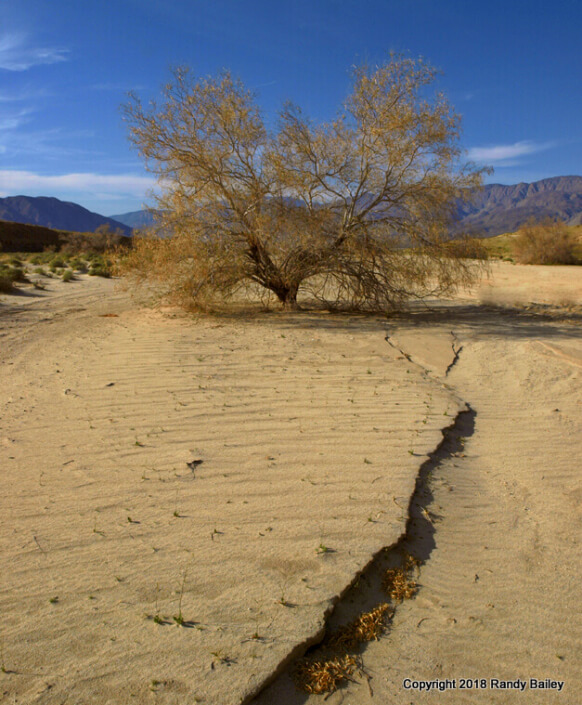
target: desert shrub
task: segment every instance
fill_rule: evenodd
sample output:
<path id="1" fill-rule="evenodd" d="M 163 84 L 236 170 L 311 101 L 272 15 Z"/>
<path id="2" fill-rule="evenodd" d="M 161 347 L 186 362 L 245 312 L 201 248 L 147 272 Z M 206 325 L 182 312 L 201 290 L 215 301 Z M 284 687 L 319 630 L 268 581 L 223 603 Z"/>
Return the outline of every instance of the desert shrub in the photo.
<path id="1" fill-rule="evenodd" d="M 9 293 L 14 291 L 14 287 L 12 278 L 5 276 L 0 270 L 0 292 L 5 293 Z"/>
<path id="2" fill-rule="evenodd" d="M 99 255 L 89 257 L 89 267 L 88 274 L 91 276 L 99 276 L 107 278 L 112 277 L 112 264 L 109 259 Z"/>
<path id="3" fill-rule="evenodd" d="M 577 241 L 572 231 L 564 222 L 547 219 L 539 222 L 533 221 L 528 222 L 521 230 L 513 242 L 513 253 L 516 260 L 522 264 L 573 264 L 577 263 L 576 251 Z"/>
<path id="4" fill-rule="evenodd" d="M 450 241 L 447 248 L 452 256 L 457 258 L 481 260 L 487 260 L 489 255 L 487 248 L 480 239 L 471 237 L 467 237 Z"/>
<path id="5" fill-rule="evenodd" d="M 73 280 L 74 280 L 74 274 L 72 270 L 68 269 L 63 272 L 62 279 L 63 282 L 69 282 Z"/>
<path id="6" fill-rule="evenodd" d="M 105 278 L 111 278 L 112 274 L 111 270 L 106 268 L 97 266 L 98 267 L 93 267 L 89 269 L 88 274 L 91 276 L 99 276 Z"/>
<path id="7" fill-rule="evenodd" d="M 60 256 L 58 256 L 53 258 L 50 264 L 50 267 L 51 271 L 55 271 L 56 269 L 63 268 L 67 265 L 64 258 Z"/>
<path id="8" fill-rule="evenodd" d="M 131 246 L 131 239 L 123 234 L 121 230 L 112 230 L 109 225 L 103 225 L 98 227 L 94 233 L 67 233 L 63 235 L 63 241 L 60 252 L 76 255 L 83 253 L 97 253 L 102 254 L 117 247 Z"/>
<path id="9" fill-rule="evenodd" d="M 49 265 L 52 260 L 55 256 L 54 251 L 44 251 L 46 252 L 36 253 L 30 256 L 28 260 L 30 264 L 36 266 L 45 265 Z"/>
<path id="10" fill-rule="evenodd" d="M 26 281 L 26 276 L 23 270 L 19 267 L 12 267 L 4 263 L 0 265 L 0 291 L 5 292 L 13 291 L 15 282 L 20 281 Z"/>
<path id="11" fill-rule="evenodd" d="M 22 282 L 27 281 L 25 271 L 19 266 L 12 266 L 14 267 L 5 268 L 7 275 L 11 277 L 14 282 Z"/>
<path id="12" fill-rule="evenodd" d="M 74 257 L 69 261 L 69 265 L 72 269 L 81 273 L 86 273 L 88 268 L 87 264 L 84 260 L 79 257 Z"/>

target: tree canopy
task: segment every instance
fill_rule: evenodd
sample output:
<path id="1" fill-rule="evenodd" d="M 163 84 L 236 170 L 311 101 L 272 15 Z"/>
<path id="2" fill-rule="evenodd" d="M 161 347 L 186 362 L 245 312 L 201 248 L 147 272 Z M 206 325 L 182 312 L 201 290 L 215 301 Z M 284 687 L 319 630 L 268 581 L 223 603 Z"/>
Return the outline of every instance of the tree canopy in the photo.
<path id="1" fill-rule="evenodd" d="M 169 289 L 197 305 L 253 285 L 271 292 L 287 307 L 295 307 L 301 287 L 331 303 L 380 310 L 392 309 L 407 299 L 447 293 L 470 281 L 475 271 L 468 260 L 458 257 L 459 248 L 446 247 L 459 199 L 465 199 L 481 182 L 482 171 L 464 161 L 460 143 L 460 119 L 442 94 L 426 95 L 437 74 L 427 62 L 393 55 L 383 66 L 354 68 L 351 92 L 334 121 L 317 125 L 290 102 L 281 109 L 276 129 L 267 129 L 254 95 L 227 71 L 213 78 L 194 78 L 188 69 L 178 69 L 164 91 L 163 103 L 144 106 L 136 95 L 125 108 L 131 138 L 150 170 L 158 176 L 161 189 L 156 205 L 159 229 L 172 236 L 162 240 L 137 242 L 129 263 L 136 275 L 166 281 Z"/>

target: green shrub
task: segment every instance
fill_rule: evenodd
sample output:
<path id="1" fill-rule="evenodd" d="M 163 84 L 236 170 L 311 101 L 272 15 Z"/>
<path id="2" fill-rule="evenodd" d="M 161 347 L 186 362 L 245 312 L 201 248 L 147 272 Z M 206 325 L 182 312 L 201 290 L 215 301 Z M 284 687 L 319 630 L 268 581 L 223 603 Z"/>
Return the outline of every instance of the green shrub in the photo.
<path id="1" fill-rule="evenodd" d="M 55 271 L 58 268 L 63 268 L 66 266 L 66 262 L 63 256 L 57 256 L 52 259 L 50 267 L 51 271 Z"/>
<path id="2" fill-rule="evenodd" d="M 69 261 L 69 265 L 72 269 L 81 273 L 86 273 L 88 268 L 86 262 L 82 259 L 78 257 L 74 257 Z"/>
<path id="3" fill-rule="evenodd" d="M 110 278 L 112 274 L 110 269 L 105 265 L 96 265 L 92 265 L 87 273 L 91 276 L 98 276 L 106 278 Z"/>
<path id="4" fill-rule="evenodd" d="M 20 282 L 26 281 L 26 276 L 24 270 L 20 267 L 14 266 L 10 266 L 4 263 L 0 265 L 0 276 L 13 282 L 21 281 Z"/>
<path id="5" fill-rule="evenodd" d="M 0 291 L 5 292 L 9 292 L 14 290 L 14 282 L 20 282 L 27 281 L 25 273 L 20 267 L 12 267 L 3 262 L 0 266 Z"/>
<path id="6" fill-rule="evenodd" d="M 62 277 L 62 281 L 65 282 L 69 282 L 73 280 L 74 280 L 74 274 L 72 270 L 68 269 L 63 272 Z"/>
<path id="7" fill-rule="evenodd" d="M 87 256 L 87 259 L 89 263 L 89 275 L 94 276 L 99 276 L 108 278 L 112 276 L 112 263 L 110 259 L 100 254 L 92 254 Z"/>
<path id="8" fill-rule="evenodd" d="M 20 267 L 15 265 L 12 269 L 13 281 L 23 282 L 27 281 L 26 274 L 24 270 Z"/>

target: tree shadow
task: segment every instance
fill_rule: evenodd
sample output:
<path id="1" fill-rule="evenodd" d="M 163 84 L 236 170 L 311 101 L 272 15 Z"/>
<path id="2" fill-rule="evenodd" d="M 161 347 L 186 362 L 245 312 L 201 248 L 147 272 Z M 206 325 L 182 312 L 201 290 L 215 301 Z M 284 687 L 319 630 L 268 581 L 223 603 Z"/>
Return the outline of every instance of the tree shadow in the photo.
<path id="1" fill-rule="evenodd" d="M 209 314 L 211 319 L 227 324 L 242 324 L 251 323 L 255 326 L 275 326 L 284 331 L 298 330 L 335 332 L 343 334 L 348 333 L 405 330 L 411 330 L 445 325 L 452 328 L 461 326 L 480 335 L 513 338 L 558 337 L 572 337 L 573 327 L 582 325 L 582 309 L 572 310 L 555 307 L 536 305 L 520 308 L 478 303 L 452 302 L 422 303 L 416 302 L 409 305 L 406 310 L 384 314 L 349 311 L 329 311 L 321 309 L 307 308 L 297 311 L 267 310 L 251 305 Z"/>

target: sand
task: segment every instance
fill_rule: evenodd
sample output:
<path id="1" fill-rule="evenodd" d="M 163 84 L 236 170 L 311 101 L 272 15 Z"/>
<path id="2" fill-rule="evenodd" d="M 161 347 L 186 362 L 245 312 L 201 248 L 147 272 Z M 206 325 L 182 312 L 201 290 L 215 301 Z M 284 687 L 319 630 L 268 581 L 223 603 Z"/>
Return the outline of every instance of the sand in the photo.
<path id="1" fill-rule="evenodd" d="M 440 702 L 576 702 L 581 696 L 579 589 L 582 486 L 579 479 L 582 351 L 579 308 L 582 302 L 580 269 L 516 267 L 503 263 L 492 268 L 491 280 L 456 301 L 436 304 L 433 311 L 396 318 L 270 313 L 199 319 L 173 311 L 143 309 L 111 281 L 89 277 L 30 296 L 5 297 L 0 304 L 1 397 L 0 456 L 1 477 L 0 538 L 4 563 L 0 587 L 1 698 L 17 703 L 246 703 L 277 675 L 256 703 L 302 703 L 322 700 L 297 691 L 291 678 L 294 660 L 348 612 L 368 605 L 356 577 L 376 557 L 399 542 L 422 554 L 417 597 L 399 605 L 387 633 L 361 653 L 363 672 L 325 702 L 337 703 L 436 702 L 434 694 L 404 689 L 403 680 L 456 679 L 455 685 L 437 696 Z M 427 521 L 407 530 L 409 504 L 420 472 Z M 461 447 L 429 458 L 456 419 L 465 430 Z M 527 681 L 525 695 L 491 686 L 490 679 Z M 563 691 L 530 689 L 530 678 L 564 681 Z M 460 690 L 460 678 L 487 679 L 485 690 Z M 345 593 L 354 580 L 360 589 Z"/>

